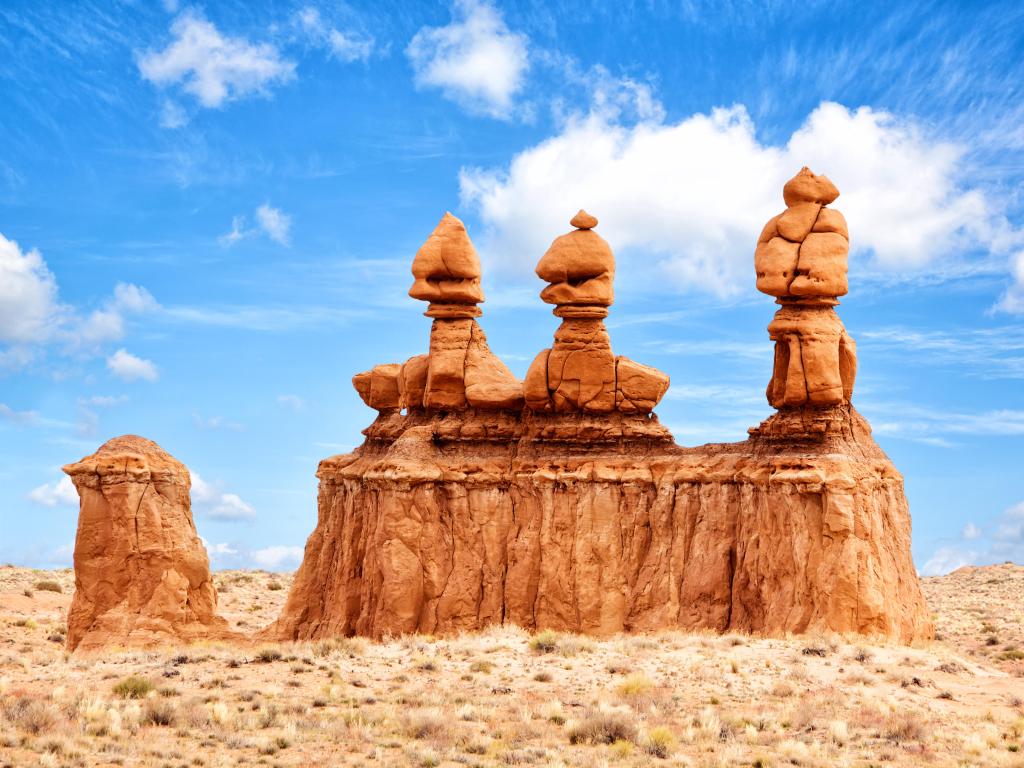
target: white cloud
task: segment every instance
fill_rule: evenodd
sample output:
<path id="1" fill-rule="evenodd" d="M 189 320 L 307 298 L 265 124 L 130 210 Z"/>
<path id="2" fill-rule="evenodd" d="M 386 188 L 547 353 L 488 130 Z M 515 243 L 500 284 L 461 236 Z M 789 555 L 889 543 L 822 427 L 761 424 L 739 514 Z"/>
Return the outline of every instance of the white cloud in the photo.
<path id="1" fill-rule="evenodd" d="M 1014 256 L 1011 263 L 1011 274 L 1013 282 L 1003 295 L 995 309 L 1014 314 L 1024 314 L 1024 250 Z"/>
<path id="2" fill-rule="evenodd" d="M 286 394 L 277 396 L 277 403 L 283 407 L 289 408 L 294 411 L 300 411 L 304 409 L 305 403 L 301 397 L 293 394 Z"/>
<path id="3" fill-rule="evenodd" d="M 293 218 L 279 209 L 265 203 L 256 208 L 255 212 L 256 226 L 248 228 L 245 215 L 233 216 L 231 230 L 217 239 L 221 245 L 229 247 L 242 240 L 262 233 L 272 240 L 286 246 L 290 244 L 290 232 Z"/>
<path id="4" fill-rule="evenodd" d="M 0 419 L 18 425 L 24 425 L 31 424 L 38 421 L 39 415 L 34 411 L 16 411 L 4 403 L 0 403 Z"/>
<path id="5" fill-rule="evenodd" d="M 57 282 L 37 248 L 24 253 L 17 243 L 0 234 L 0 344 L 11 345 L 0 349 L 0 368 L 21 368 L 38 357 L 37 353 L 47 345 L 53 345 L 65 353 L 95 352 L 103 344 L 120 339 L 124 336 L 127 317 L 156 310 L 160 306 L 145 288 L 125 283 L 117 283 L 111 296 L 97 308 L 86 314 L 60 301 Z"/>
<path id="6" fill-rule="evenodd" d="M 126 381 L 132 381 L 141 379 L 152 382 L 158 379 L 157 368 L 153 362 L 133 355 L 123 348 L 120 348 L 106 359 L 107 367 L 112 374 Z"/>
<path id="7" fill-rule="evenodd" d="M 62 311 L 57 298 L 58 291 L 56 281 L 37 249 L 23 252 L 15 241 L 9 240 L 0 233 L 0 341 L 15 343 L 35 343 L 45 341 L 51 337 Z"/>
<path id="8" fill-rule="evenodd" d="M 501 118 L 510 117 L 515 96 L 522 86 L 528 65 L 527 40 L 525 35 L 511 32 L 495 7 L 483 0 L 456 0 L 452 9 L 452 21 L 448 26 L 420 28 L 405 50 L 415 72 L 417 86 L 441 88 L 445 96 L 474 111 Z"/>
<path id="9" fill-rule="evenodd" d="M 317 45 L 328 49 L 332 56 L 346 63 L 368 60 L 374 52 L 375 42 L 373 36 L 365 36 L 352 31 L 344 32 L 329 24 L 316 7 L 308 6 L 300 10 L 296 16 L 298 24 L 310 41 Z"/>
<path id="10" fill-rule="evenodd" d="M 257 208 L 256 217 L 260 227 L 269 238 L 283 245 L 288 245 L 292 218 L 280 210 L 265 203 Z"/>
<path id="11" fill-rule="evenodd" d="M 970 522 L 967 522 L 964 527 L 961 534 L 962 538 L 966 540 L 973 540 L 979 538 L 981 535 L 981 531 L 977 526 Z"/>
<path id="12" fill-rule="evenodd" d="M 204 417 L 197 413 L 193 413 L 193 420 L 198 429 L 205 430 L 242 431 L 245 427 L 241 424 L 230 420 L 222 416 Z"/>
<path id="13" fill-rule="evenodd" d="M 41 485 L 29 491 L 28 498 L 35 503 L 48 507 L 53 507 L 58 505 L 77 506 L 79 502 L 79 496 L 70 477 L 64 476 L 60 480 L 50 483 Z"/>
<path id="14" fill-rule="evenodd" d="M 173 100 L 165 99 L 161 106 L 159 123 L 162 127 L 170 129 L 177 129 L 183 127 L 189 123 L 189 116 L 182 106 Z"/>
<path id="15" fill-rule="evenodd" d="M 256 514 L 254 508 L 237 494 L 224 492 L 215 484 L 207 482 L 196 472 L 190 469 L 191 487 L 191 501 L 197 512 L 211 518 L 223 521 L 235 521 L 250 520 L 254 518 Z"/>
<path id="16" fill-rule="evenodd" d="M 628 125 L 619 120 L 615 110 L 599 109 L 569 118 L 559 133 L 516 155 L 506 169 L 462 169 L 460 180 L 462 203 L 477 208 L 486 226 L 480 249 L 494 269 L 506 265 L 521 273 L 536 262 L 555 236 L 567 230 L 567 219 L 581 206 L 601 219 L 600 231 L 626 264 L 633 258 L 647 279 L 722 296 L 753 292 L 753 249 L 765 221 L 783 209 L 781 185 L 804 165 L 831 177 L 843 193 L 835 205 L 848 219 L 854 258 L 870 258 L 877 268 L 895 271 L 915 271 L 945 259 L 963 258 L 964 250 L 1004 250 L 1017 235 L 980 190 L 963 185 L 962 148 L 926 137 L 915 125 L 886 112 L 863 107 L 854 111 L 828 101 L 821 104 L 783 146 L 763 145 L 757 138 L 754 124 L 742 105 L 695 115 L 674 123 L 653 117 Z"/>
<path id="17" fill-rule="evenodd" d="M 301 560 L 303 553 L 303 548 L 298 546 L 274 545 L 262 549 L 258 549 L 251 552 L 251 559 L 262 568 L 269 570 L 284 570 L 286 565 L 288 570 L 295 568 Z"/>
<path id="18" fill-rule="evenodd" d="M 267 43 L 253 43 L 243 38 L 233 38 L 222 35 L 216 26 L 189 9 L 176 18 L 170 29 L 173 39 L 162 51 L 148 51 L 137 61 L 142 77 L 161 87 L 180 84 L 184 91 L 195 96 L 204 107 L 219 107 L 226 101 L 237 99 L 253 94 L 267 94 L 269 86 L 285 82 L 294 77 L 295 64 L 283 58 L 275 46 Z"/>
<path id="19" fill-rule="evenodd" d="M 921 574 L 925 576 L 943 575 L 962 567 L 974 563 L 979 555 L 974 551 L 965 551 L 952 547 L 939 547 L 921 569 Z"/>

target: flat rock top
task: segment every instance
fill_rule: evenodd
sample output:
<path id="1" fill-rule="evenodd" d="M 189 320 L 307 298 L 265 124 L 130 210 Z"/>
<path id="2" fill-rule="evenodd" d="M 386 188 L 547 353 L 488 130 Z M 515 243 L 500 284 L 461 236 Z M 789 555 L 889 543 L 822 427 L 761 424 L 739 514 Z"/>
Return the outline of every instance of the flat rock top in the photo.
<path id="1" fill-rule="evenodd" d="M 187 475 L 187 468 L 153 441 L 136 435 L 123 435 L 107 441 L 94 453 L 75 463 L 64 466 L 63 471 L 72 476 L 82 473 L 99 472 L 153 471 L 171 472 Z"/>

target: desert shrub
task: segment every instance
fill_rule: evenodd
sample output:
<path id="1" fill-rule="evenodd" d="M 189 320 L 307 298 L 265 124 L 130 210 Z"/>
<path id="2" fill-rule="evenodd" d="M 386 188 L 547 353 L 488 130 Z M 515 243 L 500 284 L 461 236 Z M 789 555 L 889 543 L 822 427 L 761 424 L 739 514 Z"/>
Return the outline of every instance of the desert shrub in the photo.
<path id="1" fill-rule="evenodd" d="M 650 701 L 654 688 L 654 682 L 643 673 L 632 673 L 616 686 L 616 692 L 620 699 L 635 707 L 640 707 Z"/>
<path id="2" fill-rule="evenodd" d="M 544 630 L 537 633 L 530 639 L 529 644 L 530 650 L 536 653 L 551 653 L 557 650 L 560 637 L 558 633 L 551 630 Z"/>
<path id="3" fill-rule="evenodd" d="M 402 730 L 408 736 L 415 739 L 424 739 L 439 736 L 447 730 L 448 724 L 447 718 L 439 709 L 416 709 L 403 714 L 401 721 Z"/>
<path id="4" fill-rule="evenodd" d="M 484 661 L 474 661 L 469 668 L 471 672 L 482 673 L 489 673 L 493 670 L 494 666 L 493 662 L 482 660 Z"/>
<path id="5" fill-rule="evenodd" d="M 926 736 L 926 729 L 924 724 L 917 715 L 907 712 L 898 712 L 889 715 L 886 719 L 883 731 L 884 737 L 896 742 L 920 741 Z"/>
<path id="6" fill-rule="evenodd" d="M 275 648 L 263 648 L 257 652 L 254 658 L 259 663 L 269 663 L 281 660 L 283 656 L 282 652 Z"/>
<path id="7" fill-rule="evenodd" d="M 273 591 L 278 591 L 283 589 L 283 585 L 277 580 L 271 580 L 267 585 L 267 589 Z"/>
<path id="8" fill-rule="evenodd" d="M 569 743 L 576 744 L 588 743 L 593 744 L 612 744 L 619 740 L 623 740 L 635 743 L 637 738 L 637 728 L 634 718 L 629 712 L 618 710 L 593 710 L 581 720 L 573 724 L 568 730 Z"/>
<path id="9" fill-rule="evenodd" d="M 545 683 L 549 682 L 553 679 L 551 673 L 546 671 L 542 671 L 537 673 L 533 676 L 533 681 Z"/>
<path id="10" fill-rule="evenodd" d="M 132 699 L 141 699 L 147 696 L 155 687 L 152 681 L 137 675 L 132 675 L 117 683 L 113 688 L 113 693 L 121 698 Z"/>
<path id="11" fill-rule="evenodd" d="M 150 699 L 146 704 L 141 717 L 142 724 L 169 727 L 174 726 L 177 721 L 177 708 L 173 703 L 163 699 Z"/>
<path id="12" fill-rule="evenodd" d="M 0 699 L 0 712 L 5 720 L 17 728 L 30 734 L 35 735 L 49 731 L 57 724 L 57 714 L 47 701 L 27 695 L 16 695 Z"/>
<path id="13" fill-rule="evenodd" d="M 62 587 L 57 581 L 51 580 L 43 580 L 35 583 L 34 588 L 39 591 L 46 591 L 58 593 L 62 593 L 63 591 Z"/>
<path id="14" fill-rule="evenodd" d="M 676 740 L 673 734 L 667 727 L 662 726 L 658 726 L 649 730 L 642 740 L 641 746 L 646 753 L 658 758 L 666 759 L 676 747 Z"/>
<path id="15" fill-rule="evenodd" d="M 804 647 L 801 651 L 802 655 L 808 656 L 825 657 L 828 652 L 826 648 L 816 645 L 809 645 Z"/>

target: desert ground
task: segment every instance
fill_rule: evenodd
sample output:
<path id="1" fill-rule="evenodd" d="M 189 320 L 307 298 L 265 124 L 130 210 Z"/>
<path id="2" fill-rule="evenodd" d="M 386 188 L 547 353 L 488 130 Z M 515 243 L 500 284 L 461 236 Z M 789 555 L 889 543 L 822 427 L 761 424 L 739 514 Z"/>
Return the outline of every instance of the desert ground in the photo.
<path id="1" fill-rule="evenodd" d="M 375 643 L 357 637 L 296 644 L 202 645 L 148 652 L 114 650 L 98 656 L 70 655 L 64 649 L 65 617 L 74 587 L 73 573 L 0 566 L 0 766 L 442 766 L 938 766 L 1024 766 L 1024 567 L 1008 564 L 959 571 L 923 581 L 939 634 L 935 641 L 912 648 L 835 635 L 774 638 L 675 632 L 597 639 L 546 632 L 531 635 L 513 626 L 457 637 L 408 636 Z M 290 587 L 291 575 L 252 571 L 216 572 L 221 611 L 238 631 L 251 632 L 274 620 Z"/>

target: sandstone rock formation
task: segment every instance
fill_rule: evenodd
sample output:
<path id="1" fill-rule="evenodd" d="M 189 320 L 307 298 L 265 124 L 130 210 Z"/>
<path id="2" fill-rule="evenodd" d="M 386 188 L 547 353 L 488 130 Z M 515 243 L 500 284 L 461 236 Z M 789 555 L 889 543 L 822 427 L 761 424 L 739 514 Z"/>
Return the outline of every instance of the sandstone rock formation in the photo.
<path id="1" fill-rule="evenodd" d="M 482 408 L 453 396 L 440 408 L 419 400 L 440 345 L 431 337 L 431 352 L 381 376 L 399 384 L 360 384 L 364 399 L 380 411 L 359 449 L 319 463 L 319 516 L 285 607 L 266 637 L 283 640 L 336 636 L 456 632 L 499 623 L 601 634 L 671 628 L 778 633 L 825 630 L 883 635 L 907 642 L 933 634 L 910 553 L 910 521 L 900 475 L 872 439 L 869 426 L 844 396 L 818 406 L 832 379 L 817 380 L 813 320 L 832 307 L 800 300 L 779 310 L 800 355 L 816 396 L 780 409 L 739 443 L 680 448 L 651 411 L 668 384 L 662 373 L 614 356 L 602 320 L 611 302 L 614 259 L 606 243 L 592 231 L 597 221 L 582 212 L 572 221 L 577 230 L 555 241 L 537 269 L 548 285 L 542 296 L 564 320 L 553 347 L 535 360 L 524 385 L 525 407 Z M 829 182 L 807 172 L 786 186 L 787 203 L 816 205 L 802 235 L 784 224 L 786 242 L 806 241 L 835 193 Z M 423 280 L 474 280 L 478 271 L 451 268 L 424 272 Z M 425 297 L 460 295 L 459 306 L 469 306 L 475 292 L 422 290 Z M 409 397 L 402 413 L 391 394 L 395 388 Z M 442 240 L 446 249 L 464 241 L 454 236 Z"/>
<path id="2" fill-rule="evenodd" d="M 837 297 L 847 293 L 847 259 L 849 247 L 847 225 L 841 212 L 825 207 L 839 197 L 839 191 L 827 177 L 817 176 L 805 167 L 784 186 L 783 195 L 787 210 L 768 221 L 760 236 L 755 252 L 755 266 L 758 290 L 776 297 L 781 307 L 769 327 L 770 338 L 776 342 L 774 371 L 766 393 L 770 404 L 777 408 L 807 405 L 826 406 L 850 401 L 856 374 L 856 351 L 855 344 L 832 307 L 838 303 Z"/>
<path id="3" fill-rule="evenodd" d="M 190 511 L 190 478 L 187 468 L 151 441 L 128 434 L 106 442 L 96 453 L 63 468 L 73 481 L 81 500 L 74 556 L 76 587 L 68 618 L 67 648 L 93 650 L 107 646 L 144 647 L 203 639 L 231 639 L 226 621 L 216 614 L 217 598 L 204 546 L 197 535 Z"/>
<path id="4" fill-rule="evenodd" d="M 556 332 L 554 346 L 539 353 L 528 370 L 523 387 L 526 406 L 535 411 L 564 413 L 578 411 L 590 413 L 609 413 L 613 411 L 650 413 L 669 388 L 669 376 L 655 369 L 614 355 L 603 320 L 613 299 L 614 256 L 606 241 L 593 231 L 599 221 L 581 209 L 570 222 L 575 230 L 556 239 L 538 263 L 536 274 L 550 284 L 541 292 L 541 300 L 557 306 L 553 313 L 564 320 Z"/>
<path id="5" fill-rule="evenodd" d="M 429 354 L 415 356 L 404 363 L 379 365 L 354 377 L 353 384 L 366 404 L 379 411 L 406 409 L 456 410 L 468 407 L 484 409 L 516 409 L 522 406 L 522 386 L 504 363 L 490 352 L 484 333 L 475 319 L 482 313 L 477 304 L 485 301 L 480 282 L 481 273 L 479 259 L 462 222 L 447 212 L 414 258 L 412 270 L 415 281 L 408 295 L 430 303 L 425 315 L 434 319 L 430 335 Z"/>

